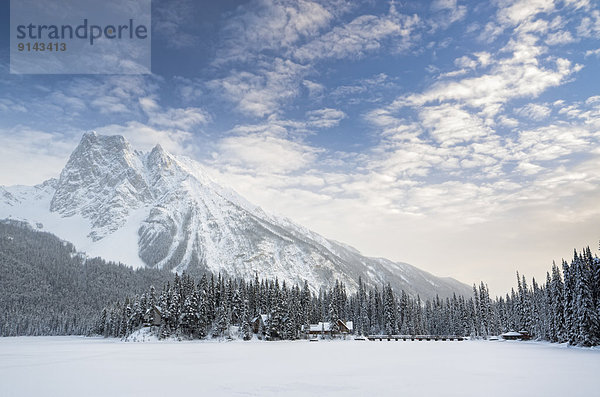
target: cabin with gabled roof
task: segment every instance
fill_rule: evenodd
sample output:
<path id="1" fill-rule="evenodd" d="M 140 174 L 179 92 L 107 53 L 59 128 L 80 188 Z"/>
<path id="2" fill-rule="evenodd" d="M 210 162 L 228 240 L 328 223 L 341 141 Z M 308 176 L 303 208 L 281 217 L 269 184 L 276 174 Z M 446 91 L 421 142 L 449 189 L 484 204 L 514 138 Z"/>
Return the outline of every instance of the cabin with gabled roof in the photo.
<path id="1" fill-rule="evenodd" d="M 258 337 L 262 339 L 265 335 L 266 331 L 266 323 L 268 320 L 268 315 L 264 314 L 262 314 L 253 318 L 251 321 L 252 332 L 258 335 Z"/>
<path id="2" fill-rule="evenodd" d="M 154 305 L 147 309 L 143 316 L 144 325 L 145 327 L 156 326 L 160 326 L 162 321 L 161 308 L 158 306 Z"/>
<path id="3" fill-rule="evenodd" d="M 347 321 L 345 322 L 339 319 L 335 322 L 320 322 L 316 324 L 310 324 L 308 327 L 304 326 L 302 328 L 303 332 L 310 337 L 318 336 L 319 335 L 333 337 L 340 336 L 345 337 L 345 336 L 353 333 L 353 321 Z"/>

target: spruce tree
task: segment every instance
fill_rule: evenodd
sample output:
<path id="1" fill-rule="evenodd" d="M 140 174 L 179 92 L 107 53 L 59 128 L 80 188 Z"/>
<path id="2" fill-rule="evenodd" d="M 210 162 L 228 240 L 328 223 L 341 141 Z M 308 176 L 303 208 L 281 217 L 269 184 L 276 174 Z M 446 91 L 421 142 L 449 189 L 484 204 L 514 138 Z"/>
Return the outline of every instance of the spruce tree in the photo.
<path id="1" fill-rule="evenodd" d="M 241 324 L 239 333 L 239 337 L 246 341 L 252 339 L 252 330 L 249 321 L 249 307 L 248 300 L 244 300 L 242 303 L 241 318 Z"/>
<path id="2" fill-rule="evenodd" d="M 390 284 L 389 284 L 383 289 L 384 293 L 384 330 L 387 335 L 392 335 L 397 333 L 397 325 L 396 314 L 397 312 L 396 303 L 393 291 Z"/>

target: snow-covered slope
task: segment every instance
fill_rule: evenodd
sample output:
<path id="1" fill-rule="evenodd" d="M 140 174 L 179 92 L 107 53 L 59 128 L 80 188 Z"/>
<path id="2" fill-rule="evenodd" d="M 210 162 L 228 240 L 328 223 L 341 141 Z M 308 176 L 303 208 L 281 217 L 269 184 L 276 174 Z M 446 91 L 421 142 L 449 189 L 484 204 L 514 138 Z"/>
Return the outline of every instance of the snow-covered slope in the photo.
<path id="1" fill-rule="evenodd" d="M 122 136 L 102 136 L 93 132 L 85 134 L 58 178 L 33 187 L 18 186 L 0 187 L 0 218 L 12 218 L 24 220 L 75 244 L 77 248 L 88 253 L 135 266 L 151 266 L 182 271 L 188 269 L 207 270 L 245 278 L 254 277 L 278 278 L 292 284 L 307 281 L 315 289 L 340 279 L 353 290 L 360 275 L 367 283 L 380 285 L 390 282 L 395 289 L 425 297 L 470 293 L 469 287 L 450 278 L 439 278 L 407 264 L 394 262 L 385 259 L 364 257 L 355 249 L 325 238 L 288 220 L 269 215 L 231 190 L 221 187 L 209 178 L 198 163 L 187 158 L 172 156 L 158 145 L 149 153 L 136 152 Z"/>

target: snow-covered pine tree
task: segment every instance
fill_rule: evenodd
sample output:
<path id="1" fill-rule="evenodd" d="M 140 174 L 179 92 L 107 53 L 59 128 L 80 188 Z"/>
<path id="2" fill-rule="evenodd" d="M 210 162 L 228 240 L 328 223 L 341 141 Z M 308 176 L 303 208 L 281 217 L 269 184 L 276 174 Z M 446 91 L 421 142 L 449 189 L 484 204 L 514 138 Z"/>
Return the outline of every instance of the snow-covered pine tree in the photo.
<path id="1" fill-rule="evenodd" d="M 311 302 L 312 298 L 310 290 L 307 282 L 305 279 L 301 294 L 301 301 L 300 299 L 301 307 L 301 325 L 304 329 L 308 331 L 310 324 Z"/>
<path id="2" fill-rule="evenodd" d="M 241 325 L 239 331 L 239 337 L 246 341 L 252 339 L 252 331 L 249 320 L 249 305 L 248 300 L 243 300 L 242 304 L 241 317 Z"/>
<path id="3" fill-rule="evenodd" d="M 395 297 L 392 289 L 390 283 L 383 289 L 384 297 L 384 332 L 388 335 L 392 335 L 397 333 L 397 321 L 396 316 L 397 310 Z"/>
<path id="4" fill-rule="evenodd" d="M 530 313 L 531 321 L 531 329 L 530 333 L 538 339 L 546 339 L 546 331 L 547 327 L 545 323 L 544 315 L 545 311 L 545 301 L 542 295 L 542 291 L 539 286 L 534 277 L 532 279 L 531 302 L 531 309 Z"/>
<path id="5" fill-rule="evenodd" d="M 552 298 L 552 306 L 551 304 L 553 327 L 556 333 L 554 342 L 567 342 L 567 334 L 565 326 L 564 309 L 564 286 L 560 270 L 557 265 L 553 262 L 552 271 L 551 287 L 550 287 Z"/>
<path id="6" fill-rule="evenodd" d="M 480 321 L 481 336 L 485 337 L 489 336 L 490 321 L 491 313 L 491 305 L 486 285 L 482 281 L 479 288 Z"/>
<path id="7" fill-rule="evenodd" d="M 231 320 L 232 324 L 237 325 L 241 323 L 240 319 L 242 308 L 242 300 L 239 289 L 235 288 L 231 295 Z"/>
<path id="8" fill-rule="evenodd" d="M 335 297 L 336 289 L 332 292 L 331 297 L 329 304 L 328 319 L 330 323 L 330 328 L 332 333 L 336 333 L 339 332 L 339 327 L 336 321 L 340 320 L 340 316 L 338 310 L 338 306 Z"/>
<path id="9" fill-rule="evenodd" d="M 531 297 L 531 295 L 524 274 L 518 284 L 519 290 L 519 330 L 524 330 L 531 333 L 532 331 Z M 517 277 L 519 277 L 518 272 L 517 273 Z"/>
<path id="10" fill-rule="evenodd" d="M 482 335 L 481 326 L 482 322 L 481 317 L 482 317 L 482 313 L 479 293 L 475 284 L 473 284 L 473 297 L 474 319 L 474 336 L 478 337 Z"/>
<path id="11" fill-rule="evenodd" d="M 216 316 L 216 320 L 213 329 L 212 336 L 220 338 L 227 337 L 230 335 L 228 334 L 230 327 L 230 319 L 229 312 L 228 308 L 220 304 L 217 309 Z"/>
<path id="12" fill-rule="evenodd" d="M 592 340 L 591 344 L 596 345 L 600 343 L 600 308 L 598 305 L 600 298 L 600 262 L 597 257 L 594 257 L 591 252 L 589 245 L 584 251 L 583 256 L 587 270 L 587 283 L 589 287 L 591 296 L 590 317 L 590 332 Z"/>
<path id="13" fill-rule="evenodd" d="M 95 327 L 94 333 L 106 337 L 108 336 L 108 330 L 106 326 L 107 318 L 108 314 L 106 308 L 103 308 L 103 309 L 97 323 Z"/>
<path id="14" fill-rule="evenodd" d="M 584 253 L 580 256 L 576 256 L 570 267 L 574 270 L 573 275 L 575 279 L 575 286 L 574 295 L 576 304 L 575 317 L 575 339 L 576 343 L 585 346 L 591 346 L 596 344 L 595 326 L 596 322 L 596 312 L 593 300 L 591 283 L 592 279 L 591 268 Z"/>
<path id="15" fill-rule="evenodd" d="M 182 332 L 187 336 L 194 337 L 198 332 L 199 325 L 198 306 L 198 296 L 195 290 L 190 295 L 186 296 L 184 302 L 180 321 L 181 327 Z"/>
<path id="16" fill-rule="evenodd" d="M 398 306 L 398 322 L 399 326 L 398 329 L 399 333 L 405 335 L 410 334 L 409 325 L 410 312 L 408 295 L 402 290 L 400 294 L 400 298 Z"/>
<path id="17" fill-rule="evenodd" d="M 545 297 L 545 305 L 546 319 L 545 330 L 546 328 L 545 338 L 550 341 L 555 342 L 558 340 L 558 332 L 556 328 L 555 314 L 553 305 L 555 300 L 554 293 L 554 289 L 552 283 L 552 279 L 550 273 L 551 272 L 547 272 L 546 278 Z"/>
<path id="18" fill-rule="evenodd" d="M 267 320 L 266 329 L 266 335 L 269 340 L 274 340 L 282 338 L 283 324 L 283 320 L 285 308 L 284 298 L 279 287 L 277 278 L 272 288 L 271 304 L 271 308 L 269 316 Z"/>
<path id="19" fill-rule="evenodd" d="M 569 266 L 567 262 L 563 260 L 562 264 L 564 281 L 563 285 L 564 289 L 563 300 L 563 314 L 565 321 L 565 338 L 570 344 L 574 344 L 578 343 L 576 339 L 577 335 L 575 319 L 576 312 L 575 291 L 575 281 L 572 266 Z M 574 256 L 577 256 L 576 251 Z"/>

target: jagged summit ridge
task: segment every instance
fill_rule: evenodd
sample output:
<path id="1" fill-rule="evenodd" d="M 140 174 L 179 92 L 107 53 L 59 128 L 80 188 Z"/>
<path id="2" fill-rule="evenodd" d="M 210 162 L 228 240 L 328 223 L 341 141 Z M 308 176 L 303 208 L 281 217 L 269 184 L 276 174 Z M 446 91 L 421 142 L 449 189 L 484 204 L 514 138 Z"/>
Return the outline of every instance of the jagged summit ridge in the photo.
<path id="1" fill-rule="evenodd" d="M 91 235 L 93 239 L 99 239 L 123 226 L 125 220 L 132 210 L 138 208 L 151 200 L 152 194 L 147 184 L 141 160 L 128 143 L 122 136 L 103 136 L 91 132 L 83 135 L 80 143 L 70 157 L 59 178 L 55 193 L 50 204 L 50 211 L 57 212 L 66 217 L 78 214 L 91 221 L 92 228 Z"/>
<path id="2" fill-rule="evenodd" d="M 83 135 L 80 144 L 73 152 L 57 181 L 28 188 L 0 188 L 0 218 L 9 217 L 26 218 L 30 223 L 45 224 L 48 230 L 67 240 L 77 238 L 67 227 L 77 221 L 85 233 L 85 241 L 72 241 L 80 248 L 126 263 L 184 271 L 194 269 L 225 273 L 236 277 L 249 278 L 258 273 L 261 277 L 278 278 L 292 284 L 308 281 L 314 290 L 340 279 L 352 290 L 361 276 L 368 284 L 391 283 L 393 287 L 426 297 L 470 293 L 469 287 L 452 279 L 439 278 L 407 264 L 363 256 L 354 248 L 329 240 L 291 221 L 268 214 L 233 191 L 219 185 L 209 178 L 201 165 L 191 159 L 172 155 L 158 145 L 147 153 L 136 151 L 122 136 L 104 136 L 91 132 Z M 27 197 L 26 189 L 35 190 L 38 198 Z M 36 211 L 24 211 L 34 206 Z"/>

